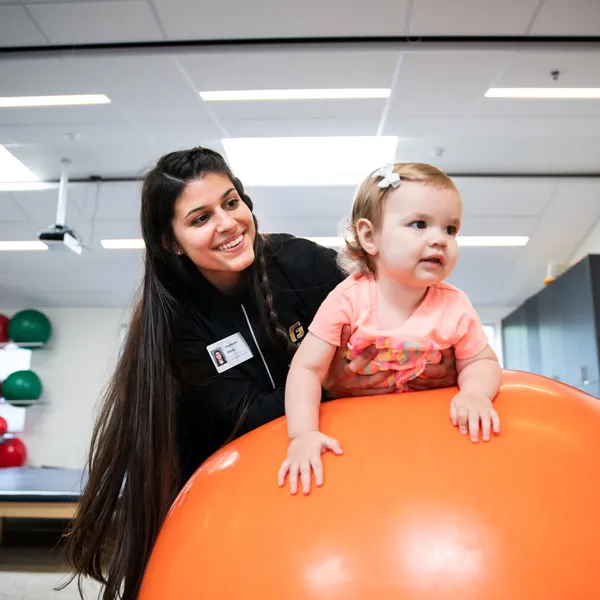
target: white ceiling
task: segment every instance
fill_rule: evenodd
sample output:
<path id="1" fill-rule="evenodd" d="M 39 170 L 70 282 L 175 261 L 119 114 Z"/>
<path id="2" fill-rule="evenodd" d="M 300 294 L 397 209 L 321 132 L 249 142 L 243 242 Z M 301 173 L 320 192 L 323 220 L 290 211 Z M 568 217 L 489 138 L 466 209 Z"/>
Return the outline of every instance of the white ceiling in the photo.
<path id="1" fill-rule="evenodd" d="M 456 177 L 465 205 L 464 235 L 530 235 L 530 243 L 524 248 L 463 248 L 452 282 L 467 290 L 476 306 L 513 306 L 541 286 L 548 262 L 568 260 L 600 215 L 600 177 L 567 177 L 563 175 L 600 175 L 600 101 L 524 101 L 485 99 L 489 86 L 600 86 L 600 43 L 526 42 L 532 36 L 600 36 L 600 0 L 374 0 L 361 2 L 306 0 L 301 4 L 285 1 L 201 0 L 0 1 L 0 96 L 82 93 L 105 93 L 113 102 L 106 106 L 0 109 L 0 142 L 44 180 L 57 180 L 62 157 L 71 158 L 73 178 L 124 178 L 132 181 L 71 184 L 66 222 L 79 232 L 88 250 L 81 256 L 58 253 L 0 253 L 0 307 L 39 306 L 125 306 L 139 278 L 140 251 L 103 251 L 100 238 L 138 237 L 139 184 L 134 180 L 164 152 L 202 144 L 222 151 L 222 137 L 373 135 L 399 135 L 397 160 L 430 161 Z M 251 188 L 262 229 L 308 236 L 334 236 L 351 205 L 352 188 Z M 390 99 L 227 103 L 205 103 L 197 97 L 200 90 L 391 86 Z M 0 240 L 32 239 L 55 220 L 57 190 L 0 193 Z M 203 46 L 169 46 L 176 40 L 237 40 L 255 38 L 373 37 L 410 35 L 410 43 L 394 42 Z M 469 42 L 464 36 L 519 36 L 519 41 Z M 419 36 L 463 36 L 431 43 Z M 156 42 L 157 47 L 123 47 L 129 42 Z M 557 84 L 549 75 L 554 68 L 562 71 Z"/>

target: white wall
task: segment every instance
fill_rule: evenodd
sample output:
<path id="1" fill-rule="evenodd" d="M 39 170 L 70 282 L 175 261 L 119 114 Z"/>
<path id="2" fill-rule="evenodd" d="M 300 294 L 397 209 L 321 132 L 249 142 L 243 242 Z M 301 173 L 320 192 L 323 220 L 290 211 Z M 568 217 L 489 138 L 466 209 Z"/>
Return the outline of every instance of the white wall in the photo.
<path id="1" fill-rule="evenodd" d="M 580 245 L 572 256 L 569 262 L 575 263 L 589 254 L 600 254 L 600 219 L 592 227 Z"/>
<path id="2" fill-rule="evenodd" d="M 41 379 L 43 388 L 40 404 L 27 408 L 24 433 L 17 434 L 27 446 L 29 466 L 80 467 L 84 465 L 89 444 L 100 393 L 113 370 L 118 356 L 120 327 L 125 318 L 125 311 L 121 309 L 52 309 L 38 308 L 50 319 L 52 326 L 52 336 L 45 348 L 36 350 L 32 353 L 31 368 Z M 15 311 L 0 311 L 10 317 Z"/>

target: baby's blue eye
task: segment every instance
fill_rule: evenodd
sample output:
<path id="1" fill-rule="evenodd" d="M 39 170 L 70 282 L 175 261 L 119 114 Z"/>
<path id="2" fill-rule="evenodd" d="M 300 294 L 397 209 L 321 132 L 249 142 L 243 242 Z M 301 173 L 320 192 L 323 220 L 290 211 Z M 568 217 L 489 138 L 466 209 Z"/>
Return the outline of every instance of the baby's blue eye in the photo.
<path id="1" fill-rule="evenodd" d="M 425 229 L 427 226 L 426 222 L 422 220 L 418 220 L 420 221 L 415 221 L 410 224 L 411 227 L 414 227 L 418 229 Z"/>

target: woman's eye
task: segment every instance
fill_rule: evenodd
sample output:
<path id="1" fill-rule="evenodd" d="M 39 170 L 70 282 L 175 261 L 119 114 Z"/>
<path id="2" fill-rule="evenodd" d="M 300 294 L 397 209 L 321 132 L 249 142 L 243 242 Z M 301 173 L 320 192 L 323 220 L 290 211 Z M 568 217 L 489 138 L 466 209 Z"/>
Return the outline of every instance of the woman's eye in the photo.
<path id="1" fill-rule="evenodd" d="M 208 214 L 203 214 L 196 218 L 192 221 L 192 225 L 201 225 L 203 224 L 208 220 L 209 216 Z"/>

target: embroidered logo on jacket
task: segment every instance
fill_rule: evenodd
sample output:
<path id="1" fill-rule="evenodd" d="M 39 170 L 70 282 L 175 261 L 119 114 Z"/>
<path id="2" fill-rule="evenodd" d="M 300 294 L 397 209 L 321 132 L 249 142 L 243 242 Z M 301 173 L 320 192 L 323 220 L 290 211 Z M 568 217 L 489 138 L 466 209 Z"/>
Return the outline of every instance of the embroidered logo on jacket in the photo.
<path id="1" fill-rule="evenodd" d="M 305 333 L 302 324 L 298 321 L 289 328 L 289 337 L 293 343 L 298 343 L 304 337 Z"/>

